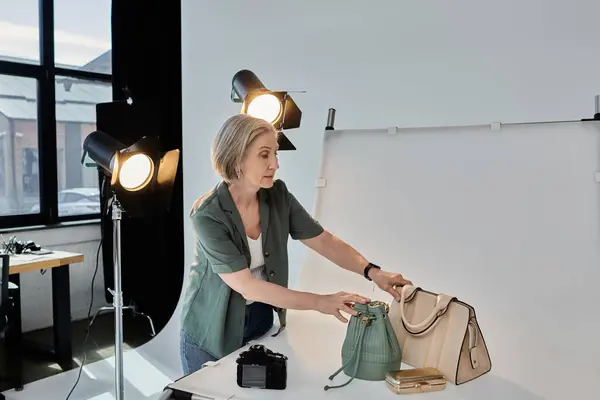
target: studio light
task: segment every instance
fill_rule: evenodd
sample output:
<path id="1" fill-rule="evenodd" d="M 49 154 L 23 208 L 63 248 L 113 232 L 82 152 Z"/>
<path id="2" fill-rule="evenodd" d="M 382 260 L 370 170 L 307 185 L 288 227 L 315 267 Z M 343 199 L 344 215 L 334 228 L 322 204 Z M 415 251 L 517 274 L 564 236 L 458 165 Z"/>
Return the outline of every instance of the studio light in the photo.
<path id="1" fill-rule="evenodd" d="M 119 197 L 120 201 L 128 204 L 128 211 L 137 216 L 142 216 L 152 212 L 154 207 L 163 207 L 169 200 L 179 161 L 179 150 L 171 150 L 162 155 L 160 151 L 158 139 L 153 137 L 144 137 L 130 146 L 126 146 L 105 132 L 101 131 L 94 131 L 87 136 L 83 143 L 84 159 L 86 155 L 98 165 L 110 179 L 110 183 L 114 193 Z M 144 208 L 138 203 L 144 199 Z"/>
<path id="2" fill-rule="evenodd" d="M 288 91 L 274 91 L 268 90 L 256 75 L 252 71 L 246 70 L 240 70 L 233 76 L 232 83 L 231 98 L 233 102 L 242 102 L 241 113 L 246 114 L 263 119 L 270 123 L 279 131 L 294 129 L 300 127 L 302 113 L 290 95 Z M 295 147 L 283 133 L 280 133 L 280 150 L 295 150 Z"/>
<path id="3" fill-rule="evenodd" d="M 87 156 L 104 172 L 105 178 L 109 179 L 112 192 L 111 203 L 113 230 L 114 289 L 110 291 L 113 296 L 113 304 L 115 319 L 115 400 L 124 400 L 123 345 L 123 296 L 121 286 L 121 221 L 123 212 L 129 212 L 129 207 L 123 208 L 121 200 L 126 201 L 139 215 L 168 206 L 179 162 L 179 150 L 171 150 L 165 153 L 161 152 L 158 139 L 154 137 L 144 137 L 130 146 L 126 146 L 105 132 L 98 130 L 89 134 L 84 141 L 82 164 Z M 141 204 L 145 207 L 135 207 Z"/>

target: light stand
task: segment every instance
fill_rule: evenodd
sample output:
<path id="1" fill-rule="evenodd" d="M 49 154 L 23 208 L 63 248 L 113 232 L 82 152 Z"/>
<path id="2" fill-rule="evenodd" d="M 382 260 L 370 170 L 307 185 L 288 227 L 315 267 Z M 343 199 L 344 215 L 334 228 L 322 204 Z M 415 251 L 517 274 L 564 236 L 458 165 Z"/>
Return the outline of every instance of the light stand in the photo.
<path id="1" fill-rule="evenodd" d="M 179 150 L 171 150 L 163 153 L 160 148 L 157 137 L 144 137 L 132 145 L 127 147 L 103 131 L 95 131 L 88 135 L 84 142 L 82 164 L 87 154 L 109 176 L 112 193 L 110 201 L 113 229 L 113 259 L 114 289 L 108 289 L 113 297 L 113 305 L 109 307 L 102 307 L 94 318 L 102 311 L 109 310 L 114 311 L 115 333 L 115 400 L 124 400 L 123 335 L 123 309 L 131 309 L 136 313 L 135 307 L 123 306 L 123 296 L 121 282 L 122 239 L 121 230 L 122 215 L 127 208 L 129 216 L 146 216 L 159 209 L 168 208 L 172 189 L 176 176 L 179 160 Z M 148 317 L 154 334 L 152 320 Z M 122 205 L 121 201 L 125 201 L 125 209 Z"/>
<path id="2" fill-rule="evenodd" d="M 121 222 L 123 210 L 114 191 L 111 204 L 113 227 L 113 253 L 114 275 L 114 289 L 110 291 L 113 296 L 113 302 L 115 321 L 115 382 L 116 400 L 124 400 L 124 383 L 123 360 L 123 304 L 121 284 Z"/>
<path id="3" fill-rule="evenodd" d="M 121 287 L 120 283 L 121 279 L 121 258 L 120 254 L 121 250 L 121 245 L 120 240 L 121 234 L 120 228 L 122 213 L 125 211 L 118 200 L 116 192 L 113 189 L 111 198 L 109 201 L 110 208 L 112 213 L 113 235 L 113 274 L 115 278 L 113 280 L 115 286 L 114 290 L 108 289 L 114 300 L 114 294 L 118 286 L 118 291 L 120 293 L 120 309 L 124 311 L 126 310 L 130 310 L 134 317 L 139 316 L 146 318 L 149 323 L 151 331 L 151 337 L 157 336 L 152 318 L 148 315 L 139 311 L 135 305 L 124 305 L 122 299 Z M 104 312 L 115 312 L 116 308 L 113 300 L 113 305 L 100 307 L 90 322 L 90 327 L 92 326 L 99 315 Z M 116 238 L 117 234 L 119 236 L 119 240 L 117 244 Z M 114 282 L 117 278 L 119 282 Z M 117 249 L 119 253 L 116 253 Z"/>
<path id="4" fill-rule="evenodd" d="M 114 289 L 107 289 L 113 297 L 113 305 L 101 307 L 97 312 L 89 325 L 92 326 L 96 318 L 101 312 L 108 311 L 114 312 L 115 332 L 115 384 L 116 400 L 124 400 L 124 392 L 123 347 L 124 344 L 123 325 L 123 314 L 124 310 L 131 310 L 134 315 L 138 315 L 146 317 L 149 321 L 153 336 L 157 335 L 151 317 L 138 311 L 135 307 L 130 305 L 126 306 L 123 303 L 123 298 L 121 282 L 122 271 L 121 270 L 121 225 L 122 215 L 125 211 L 121 205 L 114 190 L 110 202 L 112 218 L 113 230 L 113 265 Z"/>
<path id="5" fill-rule="evenodd" d="M 112 196 L 109 203 L 111 209 L 113 229 L 113 265 L 114 289 L 107 289 L 113 297 L 113 302 L 112 306 L 105 306 L 100 308 L 90 322 L 90 327 L 94 325 L 95 320 L 100 313 L 107 311 L 114 312 L 115 332 L 115 384 L 116 400 L 120 400 L 124 399 L 124 386 L 123 351 L 124 340 L 123 329 L 123 314 L 124 310 L 131 310 L 134 315 L 138 315 L 148 318 L 152 332 L 152 338 L 156 335 L 154 325 L 150 316 L 140 312 L 135 307 L 130 305 L 126 306 L 123 303 L 123 298 L 121 282 L 122 271 L 121 270 L 121 225 L 122 215 L 125 211 L 118 199 L 116 192 L 113 190 Z"/>

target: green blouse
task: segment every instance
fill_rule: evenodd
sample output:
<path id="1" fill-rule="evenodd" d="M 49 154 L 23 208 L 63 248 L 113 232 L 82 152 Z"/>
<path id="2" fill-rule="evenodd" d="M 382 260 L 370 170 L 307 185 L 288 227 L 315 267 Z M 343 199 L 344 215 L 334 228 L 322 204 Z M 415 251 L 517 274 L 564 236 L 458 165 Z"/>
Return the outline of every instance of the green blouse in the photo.
<path id="1" fill-rule="evenodd" d="M 242 347 L 245 318 L 246 301 L 240 294 L 234 291 L 220 278 L 218 274 L 239 271 L 250 266 L 250 255 L 244 227 L 239 213 L 232 199 L 226 183 L 222 181 L 214 188 L 196 201 L 190 215 L 196 236 L 194 262 L 190 269 L 189 283 L 184 296 L 181 320 L 183 331 L 202 348 L 216 358 L 220 358 Z M 277 179 L 271 188 L 259 190 L 259 205 L 264 257 L 268 280 L 283 287 L 288 287 L 288 251 L 287 246 L 288 236 L 296 240 L 312 238 L 322 233 L 324 229 L 302 206 L 288 189 L 283 181 Z M 281 323 L 279 332 L 286 327 L 285 309 L 276 309 Z"/>

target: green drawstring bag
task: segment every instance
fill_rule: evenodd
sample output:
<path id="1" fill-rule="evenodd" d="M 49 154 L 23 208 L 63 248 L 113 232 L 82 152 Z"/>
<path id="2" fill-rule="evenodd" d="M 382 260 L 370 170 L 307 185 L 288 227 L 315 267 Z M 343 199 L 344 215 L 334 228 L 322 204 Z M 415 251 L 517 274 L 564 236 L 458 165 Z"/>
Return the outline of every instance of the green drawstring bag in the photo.
<path id="1" fill-rule="evenodd" d="M 324 390 L 346 386 L 355 378 L 365 380 L 375 381 L 384 380 L 386 372 L 401 369 L 402 352 L 393 328 L 388 317 L 389 307 L 385 302 L 373 301 L 366 304 L 355 303 L 353 308 L 359 312 L 359 316 L 351 316 L 348 325 L 341 352 L 342 367 L 328 378 L 332 380 L 342 371 L 351 378 L 345 383 L 335 386 L 325 386 Z"/>

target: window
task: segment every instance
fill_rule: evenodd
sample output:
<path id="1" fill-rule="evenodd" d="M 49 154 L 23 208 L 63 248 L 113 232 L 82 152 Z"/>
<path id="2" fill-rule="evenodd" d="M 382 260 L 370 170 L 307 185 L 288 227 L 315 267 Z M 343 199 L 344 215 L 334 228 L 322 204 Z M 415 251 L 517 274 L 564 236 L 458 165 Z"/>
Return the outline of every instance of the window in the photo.
<path id="1" fill-rule="evenodd" d="M 111 0 L 96 0 L 92 2 L 69 0 L 22 0 L 18 2 L 0 0 L 0 6 L 4 11 L 0 17 L 0 229 L 34 225 L 52 225 L 60 222 L 100 218 L 100 195 L 97 169 L 81 165 L 82 145 L 85 137 L 96 128 L 96 104 L 112 101 L 112 70 L 110 26 Z"/>
<path id="2" fill-rule="evenodd" d="M 37 83 L 35 79 L 30 78 L 0 75 L 0 218 L 7 216 L 14 216 L 39 212 L 35 207 L 39 206 L 40 192 L 38 153 L 37 94 Z M 7 97 L 17 92 L 23 92 L 23 97 Z"/>
<path id="3" fill-rule="evenodd" d="M 98 173 L 96 168 L 85 167 L 81 164 L 82 148 L 83 142 L 88 134 L 96 129 L 96 103 L 112 101 L 112 85 L 106 82 L 83 79 L 76 79 L 65 76 L 57 76 L 55 89 L 56 97 L 56 135 L 57 167 L 58 217 L 91 214 L 97 215 L 100 211 L 100 197 Z M 80 104 L 87 101 L 87 106 L 74 108 L 69 105 L 74 103 Z"/>
<path id="4" fill-rule="evenodd" d="M 0 16 L 0 51 L 1 59 L 40 65 L 40 54 L 39 33 L 40 29 L 39 18 L 39 0 L 21 0 L 17 1 L 7 0 L 0 0 L 0 9 L 2 9 Z"/>
<path id="5" fill-rule="evenodd" d="M 111 41 L 110 23 L 111 19 L 111 0 L 95 0 L 91 1 L 71 0 L 54 0 L 54 49 L 56 65 L 67 68 L 73 68 L 93 72 L 110 73 L 111 67 Z"/>

